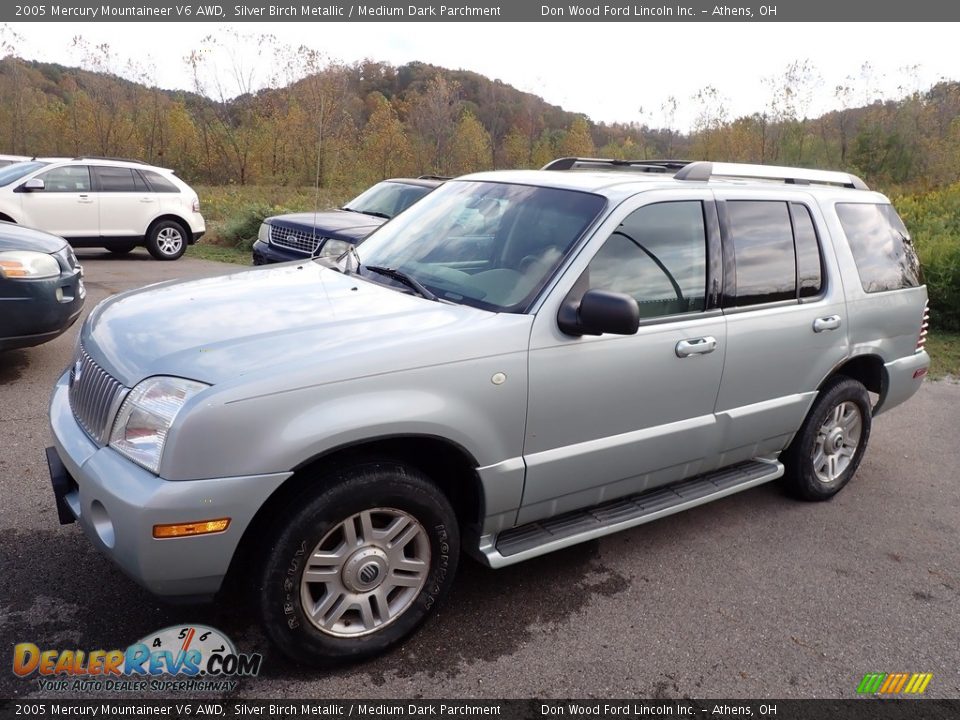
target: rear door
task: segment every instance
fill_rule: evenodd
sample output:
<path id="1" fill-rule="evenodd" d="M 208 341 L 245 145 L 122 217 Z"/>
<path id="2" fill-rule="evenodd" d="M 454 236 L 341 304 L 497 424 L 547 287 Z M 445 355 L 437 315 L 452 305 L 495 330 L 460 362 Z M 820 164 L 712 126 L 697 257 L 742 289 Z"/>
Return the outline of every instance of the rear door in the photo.
<path id="1" fill-rule="evenodd" d="M 717 189 L 716 194 L 723 244 L 725 285 L 722 304 L 727 323 L 727 353 L 716 410 L 720 429 L 721 463 L 725 465 L 783 449 L 802 422 L 823 378 L 847 356 L 847 309 L 831 244 L 826 236 L 824 219 L 814 199 L 805 193 L 760 193 Z"/>
<path id="2" fill-rule="evenodd" d="M 118 166 L 93 166 L 92 170 L 100 206 L 100 235 L 104 238 L 139 238 L 143 236 L 151 220 L 159 213 L 157 197 L 137 170 L 131 168 Z"/>
<path id="3" fill-rule="evenodd" d="M 622 204 L 598 230 L 537 314 L 532 332 L 529 365 L 528 422 L 524 450 L 527 472 L 519 524 L 661 485 L 714 467 L 718 447 L 714 409 L 724 361 L 726 324 L 718 306 L 719 240 L 712 194 L 706 190 L 679 190 L 636 197 Z M 558 330 L 557 311 L 565 296 L 598 288 L 632 295 L 640 306 L 641 326 L 636 334 L 571 337 Z"/>

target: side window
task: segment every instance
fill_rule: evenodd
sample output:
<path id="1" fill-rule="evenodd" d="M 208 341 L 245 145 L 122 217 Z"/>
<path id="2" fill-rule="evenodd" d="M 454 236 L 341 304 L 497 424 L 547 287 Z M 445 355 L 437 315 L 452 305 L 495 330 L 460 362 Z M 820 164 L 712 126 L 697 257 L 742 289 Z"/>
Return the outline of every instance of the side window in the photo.
<path id="1" fill-rule="evenodd" d="M 727 210 L 736 268 L 736 297 L 733 305 L 742 306 L 795 299 L 797 290 L 797 266 L 791 222 L 787 203 L 775 201 L 726 201 Z"/>
<path id="2" fill-rule="evenodd" d="M 818 295 L 822 288 L 823 266 L 820 247 L 814 224 L 808 208 L 802 204 L 790 203 L 790 209 L 794 232 L 797 266 L 797 278 L 799 289 L 799 295 L 801 299 Z"/>
<path id="3" fill-rule="evenodd" d="M 149 192 L 151 191 L 145 180 L 138 170 L 133 170 L 132 172 L 134 180 L 135 188 L 137 192 Z"/>
<path id="4" fill-rule="evenodd" d="M 177 186 L 157 172 L 148 170 L 142 170 L 141 172 L 154 192 L 171 193 L 179 193 L 180 191 Z"/>
<path id="5" fill-rule="evenodd" d="M 87 166 L 63 166 L 37 176 L 44 181 L 44 192 L 89 192 L 91 188 L 89 170 Z"/>
<path id="6" fill-rule="evenodd" d="M 135 182 L 133 170 L 127 168 L 94 166 L 93 171 L 98 180 L 100 192 L 136 192 L 138 188 Z"/>
<path id="7" fill-rule="evenodd" d="M 680 201 L 648 205 L 635 211 L 614 231 L 591 261 L 588 268 L 589 288 L 607 290 L 629 294 L 637 300 L 642 319 L 704 310 L 706 297 L 706 236 L 702 203 L 698 201 Z"/>
<path id="8" fill-rule="evenodd" d="M 868 203 L 838 203 L 836 210 L 854 256 L 863 289 L 869 293 L 913 287 L 921 285 L 920 265 L 909 235 L 901 220 L 891 205 Z"/>

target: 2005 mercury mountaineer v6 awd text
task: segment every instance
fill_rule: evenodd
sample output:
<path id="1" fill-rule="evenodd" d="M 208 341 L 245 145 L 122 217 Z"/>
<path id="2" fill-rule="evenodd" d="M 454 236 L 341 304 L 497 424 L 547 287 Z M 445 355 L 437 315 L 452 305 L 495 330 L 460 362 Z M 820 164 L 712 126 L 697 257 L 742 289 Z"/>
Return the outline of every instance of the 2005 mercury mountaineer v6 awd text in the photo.
<path id="1" fill-rule="evenodd" d="M 400 641 L 428 616 L 453 583 L 461 549 L 497 568 L 665 516 L 781 477 L 792 494 L 807 500 L 828 500 L 852 478 L 867 446 L 873 416 L 910 398 L 930 365 L 925 348 L 926 291 L 907 231 L 887 199 L 847 173 L 745 165 L 564 158 L 539 171 L 493 171 L 449 181 L 339 258 L 311 260 L 199 281 L 167 283 L 114 296 L 95 308 L 82 326 L 74 362 L 56 384 L 50 411 L 55 446 L 47 451 L 61 522 L 78 521 L 92 542 L 138 582 L 162 596 L 212 596 L 232 577 L 253 590 L 267 634 L 291 658 L 321 664 L 371 656 Z"/>

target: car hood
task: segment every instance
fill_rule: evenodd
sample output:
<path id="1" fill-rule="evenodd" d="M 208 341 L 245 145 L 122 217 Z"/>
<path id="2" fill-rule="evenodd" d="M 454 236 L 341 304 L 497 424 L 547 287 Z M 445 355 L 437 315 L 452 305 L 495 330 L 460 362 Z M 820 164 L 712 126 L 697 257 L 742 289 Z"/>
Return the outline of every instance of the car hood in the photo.
<path id="1" fill-rule="evenodd" d="M 7 250 L 32 250 L 50 254 L 60 251 L 67 243 L 63 238 L 46 232 L 6 222 L 0 222 L 0 251 Z"/>
<path id="2" fill-rule="evenodd" d="M 316 213 L 308 212 L 283 215 L 268 218 L 267 223 L 277 227 L 290 227 L 309 232 L 316 230 L 317 234 L 324 237 L 334 237 L 339 239 L 354 240 L 363 239 L 386 221 L 386 219 L 361 213 L 341 210 L 329 210 Z"/>
<path id="3" fill-rule="evenodd" d="M 275 384 L 278 377 L 289 378 L 289 384 L 325 382 L 483 356 L 496 346 L 499 352 L 525 349 L 532 316 L 499 314 L 464 306 L 431 301 L 308 262 L 253 269 L 208 279 L 164 283 L 113 296 L 96 307 L 80 332 L 84 348 L 100 365 L 128 387 L 151 375 L 174 375 L 211 383 L 247 382 L 240 378 L 261 372 Z"/>

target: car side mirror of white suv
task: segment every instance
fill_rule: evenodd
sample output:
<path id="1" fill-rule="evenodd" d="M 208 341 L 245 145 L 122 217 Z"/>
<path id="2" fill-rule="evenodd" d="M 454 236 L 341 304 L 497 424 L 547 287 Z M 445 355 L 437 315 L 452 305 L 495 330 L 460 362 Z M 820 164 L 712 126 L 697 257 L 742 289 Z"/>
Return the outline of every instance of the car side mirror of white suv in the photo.
<path id="1" fill-rule="evenodd" d="M 39 178 L 33 178 L 26 181 L 20 188 L 23 192 L 43 191 L 45 188 L 45 183 L 43 179 Z"/>

